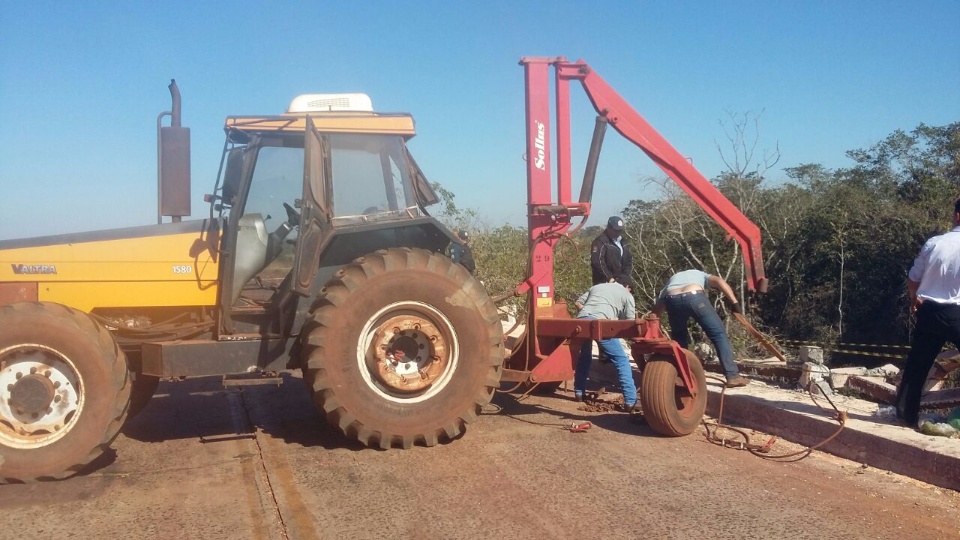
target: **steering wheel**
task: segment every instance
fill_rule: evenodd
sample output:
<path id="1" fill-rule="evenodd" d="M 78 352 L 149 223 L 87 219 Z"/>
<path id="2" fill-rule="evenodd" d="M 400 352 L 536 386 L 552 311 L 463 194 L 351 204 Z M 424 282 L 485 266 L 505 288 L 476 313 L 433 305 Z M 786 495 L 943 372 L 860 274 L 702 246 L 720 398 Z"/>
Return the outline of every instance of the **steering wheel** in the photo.
<path id="1" fill-rule="evenodd" d="M 287 214 L 287 221 L 290 225 L 294 227 L 300 224 L 301 217 L 299 212 L 287 203 L 284 201 L 283 206 Z"/>

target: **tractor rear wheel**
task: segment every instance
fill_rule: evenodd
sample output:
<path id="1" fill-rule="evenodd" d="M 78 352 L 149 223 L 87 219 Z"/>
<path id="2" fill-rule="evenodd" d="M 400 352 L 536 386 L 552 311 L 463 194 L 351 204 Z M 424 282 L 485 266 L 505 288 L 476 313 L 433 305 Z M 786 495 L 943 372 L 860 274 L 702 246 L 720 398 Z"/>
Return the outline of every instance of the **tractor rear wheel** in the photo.
<path id="1" fill-rule="evenodd" d="M 684 350 L 698 392 L 695 399 L 684 385 L 672 358 L 666 355 L 655 354 L 647 361 L 642 371 L 641 392 L 641 402 L 644 418 L 653 430 L 666 436 L 682 436 L 693 432 L 701 421 L 707 404 L 707 392 L 705 372 L 699 360 L 694 354 Z"/>
<path id="2" fill-rule="evenodd" d="M 64 478 L 72 475 L 103 453 L 117 435 L 126 417 L 130 396 L 130 388 L 126 358 L 109 332 L 86 314 L 59 304 L 47 303 L 21 303 L 0 307 L 0 483 Z"/>
<path id="3" fill-rule="evenodd" d="M 385 249 L 361 258 L 342 268 L 322 291 L 301 336 L 304 378 L 320 411 L 347 436 L 368 446 L 409 448 L 415 444 L 429 446 L 457 437 L 490 400 L 499 383 L 504 352 L 502 330 L 497 311 L 481 284 L 464 269 L 446 257 L 423 249 Z"/>

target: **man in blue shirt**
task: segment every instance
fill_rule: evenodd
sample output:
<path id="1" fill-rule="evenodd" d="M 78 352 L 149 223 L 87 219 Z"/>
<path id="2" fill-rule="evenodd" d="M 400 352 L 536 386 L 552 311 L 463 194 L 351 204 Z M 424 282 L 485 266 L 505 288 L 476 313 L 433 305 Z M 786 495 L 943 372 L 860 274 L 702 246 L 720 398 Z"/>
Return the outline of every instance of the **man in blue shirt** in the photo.
<path id="1" fill-rule="evenodd" d="M 910 351 L 906 360 L 897 395 L 896 406 L 897 418 L 913 427 L 917 426 L 923 386 L 939 352 L 947 340 L 960 347 L 960 199 L 956 199 L 954 208 L 952 231 L 930 238 L 923 246 L 908 274 L 907 286 L 911 309 L 917 315 Z"/>
<path id="2" fill-rule="evenodd" d="M 660 293 L 652 311 L 659 316 L 665 310 L 668 315 L 671 338 L 684 348 L 689 348 L 690 337 L 687 328 L 687 322 L 692 317 L 701 326 L 716 349 L 726 380 L 726 386 L 729 388 L 747 386 L 749 380 L 740 375 L 734 359 L 733 351 L 723 323 L 706 294 L 707 287 L 722 291 L 730 304 L 730 309 L 735 313 L 742 313 L 742 309 L 735 294 L 727 282 L 718 276 L 714 276 L 698 270 L 687 270 L 672 275 Z"/>
<path id="3" fill-rule="evenodd" d="M 636 318 L 635 300 L 631 293 L 632 283 L 622 277 L 611 283 L 601 283 L 593 286 L 577 300 L 577 304 L 582 306 L 577 314 L 577 319 L 594 319 L 627 320 Z M 629 360 L 618 338 L 610 338 L 598 341 L 599 348 L 615 364 L 623 394 L 625 411 L 633 413 L 639 411 L 636 388 Z M 574 384 L 575 400 L 583 401 L 592 359 L 592 340 L 585 340 L 581 347 L 576 366 Z"/>

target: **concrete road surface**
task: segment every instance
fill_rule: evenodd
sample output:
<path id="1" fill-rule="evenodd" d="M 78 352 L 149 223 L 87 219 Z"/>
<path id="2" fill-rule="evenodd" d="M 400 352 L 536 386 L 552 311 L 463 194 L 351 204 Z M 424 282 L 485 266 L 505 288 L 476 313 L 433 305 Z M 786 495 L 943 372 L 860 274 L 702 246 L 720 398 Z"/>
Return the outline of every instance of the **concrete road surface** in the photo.
<path id="1" fill-rule="evenodd" d="M 216 378 L 164 383 L 144 413 L 128 422 L 111 451 L 82 475 L 64 481 L 0 487 L 0 539 L 62 538 L 265 539 L 357 538 L 591 538 L 832 538 L 957 538 L 960 534 L 960 497 L 955 493 L 821 454 L 793 463 L 778 463 L 708 443 L 700 432 L 684 438 L 665 439 L 621 413 L 585 413 L 562 392 L 550 397 L 499 395 L 461 439 L 432 448 L 381 451 L 362 448 L 320 421 L 298 376 L 285 373 L 285 385 L 225 392 Z M 584 433 L 570 433 L 568 426 L 589 420 L 594 426 Z M 774 452 L 795 450 L 778 442 Z"/>

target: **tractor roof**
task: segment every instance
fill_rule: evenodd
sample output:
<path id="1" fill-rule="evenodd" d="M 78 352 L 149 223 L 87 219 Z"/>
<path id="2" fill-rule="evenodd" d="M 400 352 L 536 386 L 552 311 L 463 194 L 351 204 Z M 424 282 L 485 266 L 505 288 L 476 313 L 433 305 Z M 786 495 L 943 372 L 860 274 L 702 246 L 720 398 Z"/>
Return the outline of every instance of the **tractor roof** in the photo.
<path id="1" fill-rule="evenodd" d="M 329 133 L 375 134 L 398 135 L 408 139 L 416 135 L 414 118 L 408 113 L 337 112 L 333 113 L 313 113 L 309 115 L 318 131 Z M 231 116 L 226 119 L 224 129 L 231 138 L 242 133 L 264 132 L 281 133 L 300 133 L 305 132 L 307 113 L 288 113 L 275 116 Z"/>

